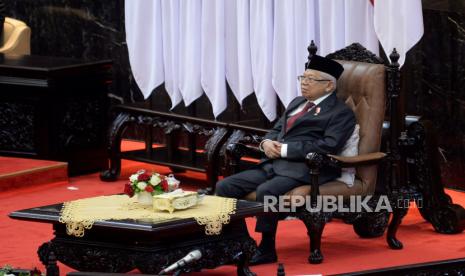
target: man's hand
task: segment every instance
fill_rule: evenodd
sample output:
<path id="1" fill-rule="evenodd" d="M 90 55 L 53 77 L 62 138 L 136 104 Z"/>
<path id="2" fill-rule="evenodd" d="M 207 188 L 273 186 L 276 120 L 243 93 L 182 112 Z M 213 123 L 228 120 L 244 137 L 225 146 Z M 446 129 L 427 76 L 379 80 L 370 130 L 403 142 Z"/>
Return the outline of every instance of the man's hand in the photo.
<path id="1" fill-rule="evenodd" d="M 265 154 L 268 158 L 272 159 L 276 159 L 281 157 L 281 143 L 274 141 L 268 140 L 270 141 L 267 141 L 263 142 L 262 147 Z"/>

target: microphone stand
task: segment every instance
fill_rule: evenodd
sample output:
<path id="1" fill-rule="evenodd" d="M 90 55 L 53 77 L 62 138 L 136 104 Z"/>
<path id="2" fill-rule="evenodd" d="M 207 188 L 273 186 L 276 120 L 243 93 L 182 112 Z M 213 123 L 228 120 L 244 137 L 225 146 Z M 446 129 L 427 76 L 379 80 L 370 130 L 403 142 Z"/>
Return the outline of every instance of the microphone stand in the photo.
<path id="1" fill-rule="evenodd" d="M 182 275 L 180 274 L 184 271 L 182 270 L 184 269 L 180 268 L 176 270 L 173 274 L 173 276 L 177 276 Z"/>
<path id="2" fill-rule="evenodd" d="M 179 268 L 177 269 L 173 272 L 172 276 L 177 276 L 181 275 L 182 271 L 183 273 L 183 268 Z M 170 275 L 168 274 L 164 274 L 166 273 L 162 274 L 159 273 L 155 275 L 159 276 Z"/>

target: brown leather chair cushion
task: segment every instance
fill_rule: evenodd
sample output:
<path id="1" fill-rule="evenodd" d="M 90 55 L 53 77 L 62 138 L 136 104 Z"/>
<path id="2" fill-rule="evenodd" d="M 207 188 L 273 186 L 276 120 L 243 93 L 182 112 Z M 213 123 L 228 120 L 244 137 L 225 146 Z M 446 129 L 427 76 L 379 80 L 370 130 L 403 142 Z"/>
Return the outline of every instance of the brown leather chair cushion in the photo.
<path id="1" fill-rule="evenodd" d="M 360 126 L 360 131 L 359 154 L 365 154 L 379 151 L 381 142 L 382 127 L 385 111 L 386 78 L 384 65 L 349 61 L 337 61 L 344 66 L 344 71 L 337 83 L 337 89 L 338 97 L 346 102 L 346 103 L 354 112 L 356 116 L 357 122 Z M 353 187 L 349 187 L 344 183 L 337 181 L 330 182 L 320 186 L 320 194 L 325 195 L 362 195 L 373 194 L 375 190 L 377 174 L 377 165 L 357 166 L 356 171 L 357 178 Z M 306 195 L 310 194 L 310 185 L 305 185 L 291 190 L 287 194 L 296 195 Z M 244 198 L 250 200 L 255 200 L 255 191 Z"/>
<path id="2" fill-rule="evenodd" d="M 334 181 L 328 182 L 323 185 L 319 186 L 320 195 L 339 195 L 343 196 L 358 195 L 366 195 L 370 194 L 368 188 L 368 186 L 363 183 L 360 179 L 356 179 L 352 187 L 348 187 L 345 183 L 338 181 Z M 310 195 L 311 187 L 310 185 L 304 185 L 295 188 L 285 194 L 291 196 L 305 196 Z M 256 201 L 256 192 L 252 192 L 247 195 L 244 199 L 252 201 Z"/>
<path id="3" fill-rule="evenodd" d="M 381 142 L 382 126 L 384 119 L 386 98 L 386 82 L 385 69 L 384 65 L 359 62 L 345 61 L 338 61 L 343 65 L 345 70 L 338 81 L 338 97 L 344 100 L 349 107 L 351 107 L 355 114 L 360 128 L 359 154 L 365 154 L 379 151 Z M 357 167 L 356 171 L 357 177 L 361 179 L 367 185 L 366 189 L 369 194 L 374 193 L 377 175 L 377 165 L 365 166 Z"/>

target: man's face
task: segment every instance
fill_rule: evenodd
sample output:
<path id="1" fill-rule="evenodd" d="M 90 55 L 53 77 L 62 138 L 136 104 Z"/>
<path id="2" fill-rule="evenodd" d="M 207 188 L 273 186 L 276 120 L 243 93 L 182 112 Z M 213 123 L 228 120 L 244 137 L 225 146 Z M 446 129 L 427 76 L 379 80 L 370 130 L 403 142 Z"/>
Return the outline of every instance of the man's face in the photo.
<path id="1" fill-rule="evenodd" d="M 305 77 L 301 81 L 301 92 L 303 97 L 310 101 L 313 101 L 327 94 L 333 90 L 333 83 L 329 80 L 325 79 L 321 76 L 319 71 L 313 70 L 306 70 L 303 75 Z"/>

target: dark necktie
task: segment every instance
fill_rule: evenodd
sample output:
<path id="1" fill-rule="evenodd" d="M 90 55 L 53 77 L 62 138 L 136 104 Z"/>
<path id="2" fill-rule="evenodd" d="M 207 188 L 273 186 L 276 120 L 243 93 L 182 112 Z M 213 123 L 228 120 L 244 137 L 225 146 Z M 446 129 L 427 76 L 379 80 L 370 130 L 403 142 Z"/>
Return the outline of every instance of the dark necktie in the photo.
<path id="1" fill-rule="evenodd" d="M 293 125 L 297 119 L 298 119 L 307 113 L 309 109 L 313 107 L 315 104 L 312 102 L 307 102 L 303 109 L 299 112 L 292 116 L 291 115 L 287 121 L 286 130 L 287 132 Z"/>

